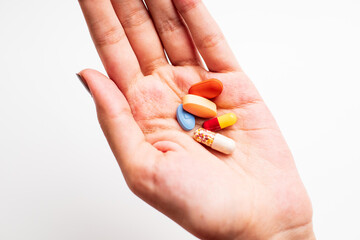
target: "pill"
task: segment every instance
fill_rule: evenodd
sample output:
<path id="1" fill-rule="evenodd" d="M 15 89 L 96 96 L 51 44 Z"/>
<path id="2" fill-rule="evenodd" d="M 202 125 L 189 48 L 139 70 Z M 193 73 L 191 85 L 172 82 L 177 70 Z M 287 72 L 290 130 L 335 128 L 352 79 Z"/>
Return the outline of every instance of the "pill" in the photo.
<path id="1" fill-rule="evenodd" d="M 209 100 L 200 96 L 189 94 L 184 96 L 183 101 L 183 108 L 188 112 L 196 116 L 203 118 L 212 118 L 216 116 L 217 115 L 217 111 L 216 104 Z"/>
<path id="2" fill-rule="evenodd" d="M 214 98 L 220 95 L 223 89 L 223 85 L 222 82 L 216 79 L 210 79 L 195 84 L 191 86 L 189 90 L 189 94 L 192 94 L 204 97 L 209 99 Z"/>
<path id="3" fill-rule="evenodd" d="M 222 135 L 221 134 L 210 131 L 203 128 L 198 128 L 194 133 L 194 139 L 198 142 L 203 144 L 217 151 L 221 152 L 225 154 L 230 154 L 235 150 L 236 146 L 235 142 L 231 139 Z"/>
<path id="4" fill-rule="evenodd" d="M 183 109 L 183 105 L 181 103 L 177 109 L 176 114 L 177 120 L 180 125 L 185 131 L 189 131 L 192 130 L 195 126 L 195 116 L 187 112 Z"/>
<path id="5" fill-rule="evenodd" d="M 233 125 L 236 123 L 237 119 L 236 115 L 233 113 L 229 113 L 225 114 L 216 118 L 214 118 L 204 122 L 203 124 L 203 128 L 204 128 L 211 131 L 218 131 L 225 128 Z"/>

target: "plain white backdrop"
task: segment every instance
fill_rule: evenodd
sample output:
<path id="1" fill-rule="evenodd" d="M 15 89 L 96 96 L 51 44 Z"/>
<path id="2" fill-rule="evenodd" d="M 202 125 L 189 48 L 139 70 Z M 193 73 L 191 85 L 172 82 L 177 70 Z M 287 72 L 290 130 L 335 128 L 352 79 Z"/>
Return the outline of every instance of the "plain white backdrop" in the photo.
<path id="1" fill-rule="evenodd" d="M 195 239 L 175 223 L 141 201 L 128 190 L 115 160 L 98 125 L 94 106 L 91 98 L 74 74 L 88 67 L 104 71 L 90 38 L 78 4 L 76 0 L 52 1 L 39 0 L 31 1 L 8 1 L 0 0 L 0 240 L 69 240 L 168 239 L 176 240 Z M 206 4 L 223 30 L 242 67 L 253 80 L 276 118 L 294 154 L 299 171 L 313 202 L 314 214 L 314 228 L 318 239 L 336 239 L 359 240 L 360 194 L 360 0 L 305 0 L 301 1 L 277 0 L 229 0 L 225 1 L 205 0 Z"/>

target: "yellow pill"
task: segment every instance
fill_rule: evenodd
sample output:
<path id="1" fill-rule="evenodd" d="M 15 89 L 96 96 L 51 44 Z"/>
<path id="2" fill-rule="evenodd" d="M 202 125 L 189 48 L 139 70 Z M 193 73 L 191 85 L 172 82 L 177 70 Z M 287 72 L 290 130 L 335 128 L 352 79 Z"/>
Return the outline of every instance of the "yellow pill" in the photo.
<path id="1" fill-rule="evenodd" d="M 234 113 L 230 113 L 214 118 L 204 122 L 203 124 L 203 128 L 204 128 L 211 131 L 218 131 L 225 128 L 233 125 L 236 123 L 237 119 L 236 115 Z"/>
<path id="2" fill-rule="evenodd" d="M 217 111 L 216 104 L 209 100 L 205 98 L 196 95 L 188 94 L 183 99 L 183 109 L 184 109 L 188 112 L 196 116 L 203 118 L 211 118 L 216 116 L 217 115 Z"/>

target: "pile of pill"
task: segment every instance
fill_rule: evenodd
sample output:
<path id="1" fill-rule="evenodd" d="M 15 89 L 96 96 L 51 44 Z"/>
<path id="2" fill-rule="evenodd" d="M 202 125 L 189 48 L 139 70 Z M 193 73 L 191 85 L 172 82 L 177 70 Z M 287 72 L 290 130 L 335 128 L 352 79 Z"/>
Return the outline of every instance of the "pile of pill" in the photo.
<path id="1" fill-rule="evenodd" d="M 230 113 L 217 117 L 217 107 L 215 103 L 210 100 L 220 95 L 223 90 L 223 86 L 222 82 L 216 79 L 210 79 L 195 84 L 190 87 L 188 94 L 184 96 L 182 104 L 178 106 L 176 114 L 178 122 L 184 131 L 191 131 L 195 126 L 195 116 L 202 118 L 212 118 L 204 122 L 202 128 L 197 129 L 194 133 L 194 139 L 199 142 L 213 149 L 226 154 L 231 154 L 235 149 L 235 142 L 231 139 L 215 132 L 235 124 L 237 120 L 235 113 Z"/>

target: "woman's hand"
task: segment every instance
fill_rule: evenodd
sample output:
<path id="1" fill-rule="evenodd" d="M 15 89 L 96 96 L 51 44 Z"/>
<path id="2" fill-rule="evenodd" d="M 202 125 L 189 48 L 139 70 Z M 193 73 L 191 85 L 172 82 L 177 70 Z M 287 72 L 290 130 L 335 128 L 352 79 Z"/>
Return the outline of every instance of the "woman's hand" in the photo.
<path id="1" fill-rule="evenodd" d="M 151 205 L 171 218 L 197 237 L 206 239 L 313 239 L 311 204 L 296 169 L 291 153 L 272 116 L 256 89 L 239 66 L 223 35 L 200 0 L 146 0 L 147 9 L 141 0 L 79 0 L 96 47 L 110 79 L 94 70 L 84 70 L 80 74 L 90 90 L 96 104 L 100 124 L 129 186 L 134 193 Z M 186 132 L 181 129 L 175 117 L 176 110 L 191 85 L 210 78 L 217 78 L 223 82 L 224 92 L 215 100 L 219 114 L 234 112 L 239 119 L 236 125 L 220 132 L 236 141 L 237 148 L 232 155 L 224 155 L 204 147 L 192 139 L 193 132 Z M 209 71 L 203 67 L 198 53 L 200 53 Z M 205 120 L 198 119 L 197 128 Z M 165 58 L 164 49 L 170 62 Z"/>

